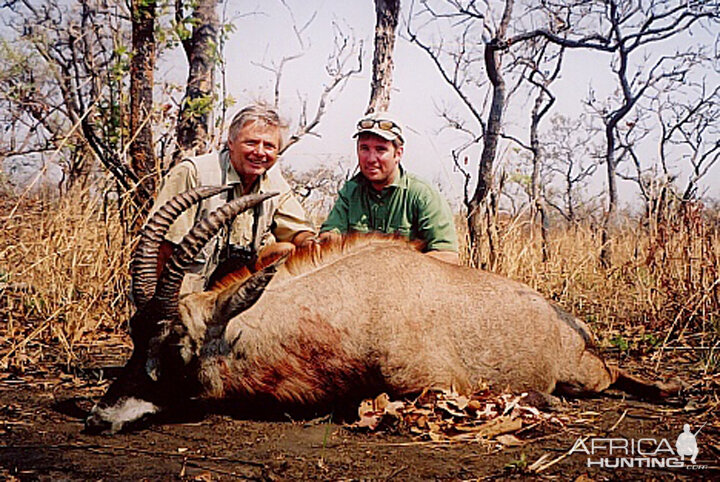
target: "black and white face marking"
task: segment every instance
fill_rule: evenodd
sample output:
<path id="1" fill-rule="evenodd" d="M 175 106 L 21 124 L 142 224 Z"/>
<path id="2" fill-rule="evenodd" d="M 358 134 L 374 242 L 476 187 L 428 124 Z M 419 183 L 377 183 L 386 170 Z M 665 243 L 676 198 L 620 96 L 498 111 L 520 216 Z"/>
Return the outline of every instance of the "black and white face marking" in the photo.
<path id="1" fill-rule="evenodd" d="M 112 434 L 119 432 L 125 426 L 130 423 L 138 421 L 148 416 L 155 414 L 159 412 L 159 407 L 148 401 L 132 397 L 127 397 L 120 400 L 111 406 L 106 407 L 94 406 L 86 422 L 86 429 L 91 432 L 101 432 L 107 430 Z"/>

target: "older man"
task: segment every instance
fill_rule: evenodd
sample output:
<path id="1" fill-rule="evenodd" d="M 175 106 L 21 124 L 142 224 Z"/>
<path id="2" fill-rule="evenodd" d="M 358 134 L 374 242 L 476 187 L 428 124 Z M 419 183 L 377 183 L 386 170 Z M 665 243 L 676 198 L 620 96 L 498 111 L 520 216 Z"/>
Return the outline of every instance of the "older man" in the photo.
<path id="1" fill-rule="evenodd" d="M 207 245 L 184 280 L 181 292 L 199 291 L 205 288 L 217 266 L 227 261 L 237 264 L 253 264 L 260 258 L 281 256 L 312 240 L 314 236 L 314 228 L 276 165 L 283 142 L 283 131 L 286 127 L 275 110 L 263 104 L 254 104 L 241 109 L 232 120 L 225 149 L 201 156 L 187 159 L 176 165 L 164 178 L 152 213 L 175 195 L 199 186 L 235 184 L 235 188 L 226 195 L 222 194 L 206 200 L 185 212 L 172 225 L 160 250 L 158 270 L 161 270 L 174 248 L 190 230 L 197 219 L 235 197 L 251 193 L 280 192 L 280 195 L 266 201 L 236 218 L 228 232 L 223 232 Z"/>
<path id="2" fill-rule="evenodd" d="M 398 234 L 423 243 L 425 252 L 434 257 L 453 263 L 459 263 L 457 251 L 457 237 L 451 211 L 445 199 L 430 185 L 404 170 L 400 164 L 404 149 L 403 129 L 400 123 L 386 112 L 379 112 L 362 118 L 358 123 L 353 137 L 357 139 L 356 150 L 360 172 L 346 183 L 339 192 L 334 206 L 321 228 L 320 238 L 324 241 L 348 232 L 369 232 L 373 231 Z"/>

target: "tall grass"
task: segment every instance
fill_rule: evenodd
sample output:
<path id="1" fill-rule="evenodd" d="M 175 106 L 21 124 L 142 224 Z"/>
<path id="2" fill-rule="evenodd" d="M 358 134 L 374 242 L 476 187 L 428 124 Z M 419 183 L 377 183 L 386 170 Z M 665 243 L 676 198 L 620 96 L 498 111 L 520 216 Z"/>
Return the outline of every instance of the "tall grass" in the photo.
<path id="1" fill-rule="evenodd" d="M 590 323 L 606 342 L 624 346 L 623 340 L 634 336 L 649 345 L 659 345 L 676 339 L 697 346 L 710 347 L 718 343 L 720 328 L 720 219 L 717 212 L 708 210 L 700 203 L 684 203 L 665 210 L 651 222 L 626 217 L 612 235 L 613 249 L 612 268 L 602 269 L 600 261 L 601 237 L 598 229 L 588 224 L 555 226 L 549 233 L 548 261 L 542 262 L 542 247 L 539 232 L 520 219 L 515 219 L 496 227 L 499 233 L 495 257 L 485 255 L 484 262 L 494 262 L 490 269 L 528 284 Z M 487 242 L 480 251 L 488 252 Z M 465 260 L 470 258 L 464 246 Z M 687 338 L 691 335 L 697 339 L 691 342 Z"/>
<path id="2" fill-rule="evenodd" d="M 20 361 L 28 344 L 47 343 L 58 344 L 71 361 L 76 343 L 90 343 L 100 332 L 119 330 L 128 318 L 129 306 L 126 295 L 128 282 L 127 271 L 130 249 L 130 243 L 122 230 L 115 209 L 105 210 L 103 205 L 85 191 L 74 191 L 58 199 L 15 199 L 5 196 L 0 204 L 0 219 L 4 228 L 0 231 L 0 341 L 0 368 Z"/>
<path id="3" fill-rule="evenodd" d="M 623 343 L 640 340 L 649 347 L 674 343 L 705 347 L 717 345 L 720 319 L 720 222 L 716 213 L 709 213 L 699 204 L 687 204 L 646 225 L 629 219 L 614 235 L 614 266 L 606 271 L 599 264 L 600 236 L 591 226 L 556 227 L 550 231 L 548 260 L 543 262 L 539 235 L 518 219 L 498 225 L 499 241 L 493 270 L 529 284 L 591 324 L 603 343 L 622 347 Z M 69 363 L 73 363 L 76 346 L 94 343 L 103 334 L 124 332 L 132 308 L 126 296 L 129 282 L 127 270 L 133 241 L 124 233 L 116 208 L 108 208 L 84 191 L 74 191 L 57 200 L 35 199 L 19 201 L 6 195 L 0 198 L 0 218 L 3 228 L 0 232 L 0 368 L 21 366 L 26 347 L 37 343 L 59 346 Z"/>

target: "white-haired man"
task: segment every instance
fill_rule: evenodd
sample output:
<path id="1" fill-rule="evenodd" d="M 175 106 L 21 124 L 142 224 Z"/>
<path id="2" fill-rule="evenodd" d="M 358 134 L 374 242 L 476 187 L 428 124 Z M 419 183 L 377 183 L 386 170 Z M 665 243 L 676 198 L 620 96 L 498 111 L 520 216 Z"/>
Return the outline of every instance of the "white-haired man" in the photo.
<path id="1" fill-rule="evenodd" d="M 176 165 L 164 178 L 152 213 L 175 195 L 199 186 L 235 184 L 235 188 L 226 195 L 222 194 L 205 200 L 184 213 L 173 223 L 160 249 L 158 267 L 160 271 L 176 246 L 200 217 L 232 199 L 249 193 L 280 192 L 279 196 L 273 197 L 237 217 L 228 232 L 222 230 L 220 235 L 209 242 L 184 279 L 180 293 L 203 290 L 219 265 L 227 263 L 253 265 L 260 259 L 281 256 L 314 239 L 314 227 L 276 165 L 283 143 L 283 131 L 287 128 L 275 109 L 264 104 L 252 104 L 240 110 L 234 117 L 231 123 L 226 144 L 222 150 L 184 160 Z"/>

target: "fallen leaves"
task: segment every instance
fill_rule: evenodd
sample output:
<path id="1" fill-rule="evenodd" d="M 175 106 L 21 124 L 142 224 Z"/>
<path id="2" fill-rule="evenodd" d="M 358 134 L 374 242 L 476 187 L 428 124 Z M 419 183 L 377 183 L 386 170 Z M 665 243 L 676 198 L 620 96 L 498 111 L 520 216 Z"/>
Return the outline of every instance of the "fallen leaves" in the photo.
<path id="1" fill-rule="evenodd" d="M 408 431 L 417 439 L 435 442 L 454 441 L 472 441 L 493 439 L 505 446 L 517 446 L 525 444 L 523 440 L 512 434 L 542 424 L 553 424 L 561 428 L 565 424 L 557 417 L 540 411 L 529 403 L 531 397 L 526 394 L 516 395 L 509 393 L 498 394 L 485 389 L 469 397 L 447 390 L 426 390 L 414 401 L 392 401 L 385 392 L 374 399 L 368 399 L 361 402 L 358 411 L 359 420 L 348 427 L 357 430 L 382 431 Z"/>
<path id="2" fill-rule="evenodd" d="M 401 418 L 401 412 L 405 407 L 405 403 L 398 401 L 392 402 L 386 393 L 383 393 L 374 399 L 367 399 L 362 401 L 358 410 L 359 420 L 353 426 L 359 428 L 367 428 L 371 430 L 376 430 L 387 414 L 390 417 Z"/>

